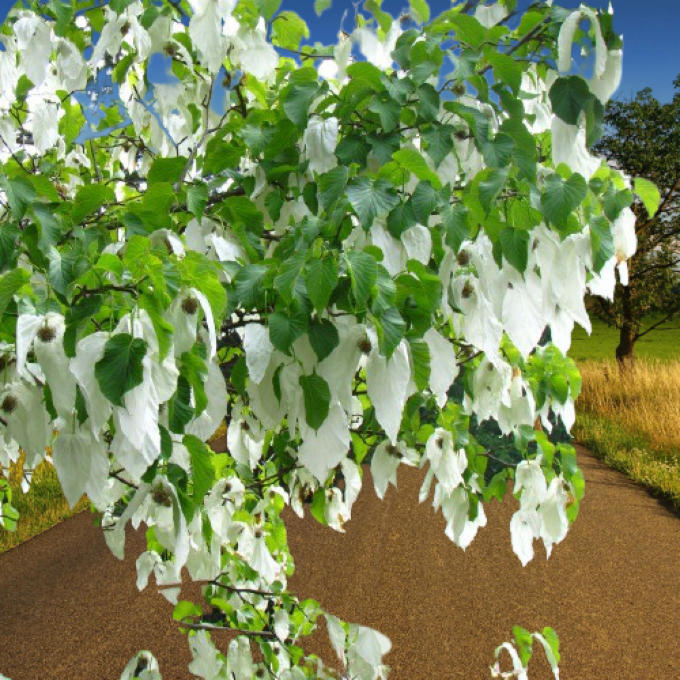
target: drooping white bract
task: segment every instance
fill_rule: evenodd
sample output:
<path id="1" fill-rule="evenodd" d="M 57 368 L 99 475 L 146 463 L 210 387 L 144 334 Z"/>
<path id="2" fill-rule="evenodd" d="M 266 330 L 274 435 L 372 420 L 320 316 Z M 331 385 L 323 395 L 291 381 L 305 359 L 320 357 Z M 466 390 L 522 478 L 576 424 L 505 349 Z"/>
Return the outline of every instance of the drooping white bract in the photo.
<path id="1" fill-rule="evenodd" d="M 338 141 L 338 120 L 334 117 L 325 118 L 315 117 L 309 121 L 303 137 L 303 148 L 309 163 L 310 172 L 321 174 L 327 172 L 337 166 L 337 160 L 335 153 Z"/>
<path id="2" fill-rule="evenodd" d="M 231 57 L 236 65 L 240 66 L 243 71 L 252 75 L 259 80 L 268 81 L 275 73 L 279 57 L 275 49 L 266 39 L 266 27 L 263 17 L 255 29 L 249 29 L 241 28 L 238 33 L 238 39 L 233 46 L 233 52 Z"/>
<path id="3" fill-rule="evenodd" d="M 390 68 L 393 63 L 392 52 L 395 48 L 398 39 L 402 33 L 402 31 L 398 21 L 394 21 L 391 26 L 385 37 L 381 40 L 378 36 L 375 31 L 367 27 L 362 27 L 355 30 L 352 34 L 352 40 L 357 42 L 362 53 L 370 63 L 382 70 Z"/>
<path id="4" fill-rule="evenodd" d="M 564 22 L 560 31 L 558 39 L 558 69 L 563 73 L 571 70 L 571 52 L 576 32 L 581 22 L 586 18 L 590 24 L 590 32 L 595 34 L 595 58 L 594 73 L 596 78 L 602 78 L 605 72 L 608 54 L 599 21 L 595 12 L 581 4 L 580 8 L 571 13 Z"/>
<path id="5" fill-rule="evenodd" d="M 238 0 L 191 0 L 193 13 L 189 23 L 189 34 L 197 47 L 201 63 L 212 73 L 217 73 L 227 53 L 228 43 L 223 34 L 223 22 L 230 18 Z"/>
<path id="6" fill-rule="evenodd" d="M 508 16 L 508 11 L 506 7 L 499 2 L 489 5 L 479 5 L 475 11 L 475 17 L 481 25 L 488 29 L 496 25 Z"/>
<path id="7" fill-rule="evenodd" d="M 52 31 L 48 22 L 34 13 L 26 11 L 21 13 L 13 28 L 17 41 L 17 46 L 21 53 L 26 75 L 33 84 L 39 87 L 44 81 L 47 75 L 51 54 L 53 50 Z"/>

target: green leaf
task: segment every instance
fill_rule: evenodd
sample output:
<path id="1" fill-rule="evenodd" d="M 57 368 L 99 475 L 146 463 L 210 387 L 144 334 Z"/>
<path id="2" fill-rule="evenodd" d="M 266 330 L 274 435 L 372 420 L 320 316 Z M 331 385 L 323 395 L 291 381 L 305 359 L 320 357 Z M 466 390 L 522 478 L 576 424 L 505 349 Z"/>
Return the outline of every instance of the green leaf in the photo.
<path id="1" fill-rule="evenodd" d="M 593 96 L 587 104 L 585 108 L 586 118 L 586 143 L 589 148 L 600 140 L 604 133 L 604 119 L 605 109 L 603 105 L 597 97 Z"/>
<path id="2" fill-rule="evenodd" d="M 331 7 L 332 0 L 315 0 L 314 7 L 317 14 L 319 16 L 325 11 Z"/>
<path id="3" fill-rule="evenodd" d="M 348 135 L 340 141 L 336 149 L 335 153 L 340 163 L 347 166 L 353 163 L 358 163 L 361 167 L 365 166 L 368 154 L 371 149 L 370 145 L 363 136 L 355 135 Z"/>
<path id="4" fill-rule="evenodd" d="M 490 167 L 501 168 L 505 168 L 511 163 L 515 149 L 515 143 L 511 136 L 504 133 L 500 133 L 495 136 L 493 140 L 486 143 L 483 147 L 483 151 L 484 159 Z"/>
<path id="5" fill-rule="evenodd" d="M 379 342 L 380 353 L 389 359 L 396 348 L 405 337 L 406 324 L 396 308 L 392 307 L 384 310 L 380 316 L 374 319 Z"/>
<path id="6" fill-rule="evenodd" d="M 76 279 L 75 266 L 76 257 L 74 253 L 67 251 L 63 253 L 51 246 L 46 254 L 49 262 L 48 275 L 50 283 L 56 292 L 66 297 L 68 286 Z"/>
<path id="7" fill-rule="evenodd" d="M 305 414 L 307 423 L 313 430 L 318 430 L 328 416 L 331 396 L 330 389 L 327 382 L 320 376 L 316 374 L 306 376 L 300 376 L 299 383 L 303 391 L 305 410 Z"/>
<path id="8" fill-rule="evenodd" d="M 257 0 L 257 4 L 261 14 L 267 22 L 271 20 L 274 15 L 279 9 L 283 0 Z"/>
<path id="9" fill-rule="evenodd" d="M 554 665 L 556 666 L 560 663 L 561 656 L 559 652 L 559 639 L 556 633 L 553 629 L 549 627 L 545 627 L 542 631 L 542 635 L 550 647 L 553 654 L 554 660 Z M 548 659 L 551 664 L 552 666 L 552 660 Z"/>
<path id="10" fill-rule="evenodd" d="M 256 264 L 249 264 L 240 269 L 235 278 L 234 281 L 238 303 L 247 310 L 249 310 L 256 306 L 259 298 L 263 291 L 263 284 L 265 277 L 268 273 L 269 269 L 266 265 Z"/>
<path id="11" fill-rule="evenodd" d="M 388 133 L 395 129 L 399 123 L 402 108 L 400 104 L 395 100 L 386 92 L 381 92 L 373 97 L 368 106 L 369 110 L 377 114 L 380 120 L 383 130 Z"/>
<path id="12" fill-rule="evenodd" d="M 272 23 L 271 40 L 272 44 L 279 47 L 290 50 L 298 50 L 302 39 L 310 36 L 309 30 L 306 23 L 297 13 L 290 11 L 282 11 Z"/>
<path id="13" fill-rule="evenodd" d="M 530 660 L 532 655 L 532 635 L 525 629 L 519 626 L 514 626 L 512 630 L 516 640 L 520 658 L 523 666 L 526 667 Z"/>
<path id="14" fill-rule="evenodd" d="M 427 0 L 409 0 L 411 13 L 417 22 L 421 24 L 429 22 L 430 18 L 430 9 Z"/>
<path id="15" fill-rule="evenodd" d="M 394 238 L 399 239 L 404 232 L 418 223 L 414 212 L 412 203 L 408 201 L 397 206 L 389 215 L 387 219 L 387 229 Z"/>
<path id="16" fill-rule="evenodd" d="M 171 432 L 178 434 L 184 433 L 185 426 L 191 421 L 194 416 L 194 409 L 191 403 L 191 387 L 185 376 L 179 375 L 177 382 L 177 388 L 175 393 L 168 403 L 168 426 Z"/>
<path id="17" fill-rule="evenodd" d="M 585 80 L 578 76 L 559 77 L 551 88 L 549 95 L 554 113 L 565 122 L 572 125 L 578 125 L 580 114 L 585 110 L 587 105 L 593 96 L 589 89 Z"/>
<path id="18" fill-rule="evenodd" d="M 0 277 L 0 318 L 4 314 L 8 306 L 12 301 L 13 297 L 30 278 L 30 272 L 22 268 L 17 268 L 7 273 Z"/>
<path id="19" fill-rule="evenodd" d="M 341 165 L 318 177 L 318 200 L 323 210 L 327 210 L 332 204 L 344 194 L 348 178 L 348 170 L 346 166 Z"/>
<path id="20" fill-rule="evenodd" d="M 508 173 L 508 169 L 490 168 L 480 173 L 482 178 L 478 185 L 479 197 L 483 208 L 487 214 L 489 213 L 504 186 L 507 179 Z"/>
<path id="21" fill-rule="evenodd" d="M 89 215 L 95 212 L 102 206 L 107 203 L 111 203 L 115 202 L 115 195 L 112 189 L 108 186 L 97 184 L 92 184 L 81 187 L 77 192 L 71 213 L 72 220 L 75 224 L 79 224 Z"/>
<path id="22" fill-rule="evenodd" d="M 320 362 L 330 355 L 333 350 L 339 345 L 339 335 L 337 329 L 333 323 L 326 319 L 322 320 L 315 319 L 310 324 L 308 332 L 310 344 Z"/>
<path id="23" fill-rule="evenodd" d="M 316 96 L 319 88 L 318 83 L 305 83 L 301 84 L 294 84 L 286 88 L 281 98 L 283 109 L 287 117 L 300 128 L 305 128 L 307 124 L 308 114 L 309 107 Z"/>
<path id="24" fill-rule="evenodd" d="M 237 170 L 245 151 L 242 145 L 216 137 L 210 140 L 207 145 L 203 165 L 203 172 L 209 174 L 218 174 L 227 169 Z"/>
<path id="25" fill-rule="evenodd" d="M 148 313 L 157 336 L 159 347 L 160 358 L 163 359 L 167 356 L 172 346 L 173 330 L 172 325 L 168 323 L 164 317 L 164 309 L 158 296 L 151 293 L 144 293 L 139 298 L 138 305 Z"/>
<path id="26" fill-rule="evenodd" d="M 440 199 L 435 189 L 429 181 L 421 181 L 416 188 L 409 200 L 418 223 L 427 226 L 431 215 L 440 203 Z"/>
<path id="27" fill-rule="evenodd" d="M 305 249 L 297 252 L 282 263 L 279 269 L 279 273 L 274 280 L 274 286 L 281 296 L 287 303 L 291 302 L 294 296 L 298 280 L 301 276 L 308 253 Z"/>
<path id="28" fill-rule="evenodd" d="M 307 263 L 306 267 L 305 280 L 308 296 L 315 308 L 319 313 L 327 308 L 332 294 L 338 283 L 338 266 L 336 261 L 332 257 L 328 257 L 322 260 L 316 259 Z"/>
<path id="29" fill-rule="evenodd" d="M 202 183 L 189 186 L 187 190 L 187 208 L 198 220 L 202 219 L 208 199 L 208 186 Z"/>
<path id="30" fill-rule="evenodd" d="M 170 158 L 157 158 L 150 167 L 147 178 L 149 185 L 155 184 L 161 182 L 175 183 L 179 178 L 187 163 L 187 159 L 182 157 L 174 157 Z"/>
<path id="31" fill-rule="evenodd" d="M 596 217 L 590 221 L 589 225 L 591 244 L 593 255 L 593 263 L 595 272 L 599 273 L 604 265 L 608 261 L 614 256 L 615 252 L 613 234 L 609 223 L 607 219 L 603 217 Z"/>
<path id="32" fill-rule="evenodd" d="M 431 375 L 431 360 L 429 348 L 426 342 L 421 339 L 416 340 L 409 340 L 410 352 L 411 353 L 413 378 L 417 388 L 422 391 L 428 389 Z"/>
<path id="33" fill-rule="evenodd" d="M 424 158 L 416 149 L 404 148 L 396 152 L 393 156 L 394 161 L 417 177 L 420 180 L 427 180 L 437 189 L 441 188 L 441 181 L 436 173 L 429 168 Z"/>
<path id="34" fill-rule="evenodd" d="M 128 334 L 118 334 L 111 337 L 105 345 L 103 357 L 95 366 L 95 375 L 102 392 L 110 402 L 117 406 L 123 407 L 123 395 L 143 382 L 143 370 L 142 361 L 146 354 L 146 343 L 141 338 L 134 338 Z"/>
<path id="35" fill-rule="evenodd" d="M 360 251 L 350 251 L 347 255 L 348 270 L 350 275 L 351 287 L 358 306 L 364 305 L 370 295 L 371 291 L 377 280 L 378 268 L 376 260 L 368 253 Z"/>
<path id="36" fill-rule="evenodd" d="M 442 212 L 442 222 L 445 232 L 445 242 L 452 250 L 457 255 L 463 242 L 470 237 L 470 227 L 469 212 L 467 208 L 460 203 L 454 206 L 446 205 Z"/>
<path id="37" fill-rule="evenodd" d="M 456 39 L 475 49 L 479 48 L 481 44 L 485 39 L 487 34 L 486 30 L 475 17 L 463 14 L 451 18 L 451 22 L 454 26 L 455 36 Z"/>
<path id="38" fill-rule="evenodd" d="M 628 190 L 616 191 L 612 189 L 612 190 L 606 193 L 604 200 L 604 211 L 607 218 L 613 222 L 618 218 L 624 208 L 628 207 L 633 203 L 634 197 L 632 193 Z"/>
<path id="39" fill-rule="evenodd" d="M 497 80 L 508 85 L 514 94 L 517 95 L 520 88 L 522 76 L 522 67 L 520 63 L 507 54 L 499 52 L 494 48 L 489 48 L 484 51 L 484 55 L 493 68 Z"/>
<path id="40" fill-rule="evenodd" d="M 378 68 L 369 62 L 364 61 L 360 61 L 354 63 L 347 67 L 347 75 L 356 83 L 362 82 L 373 90 L 378 93 L 389 94 L 384 92 L 385 88 L 382 77 L 384 73 Z"/>
<path id="41" fill-rule="evenodd" d="M 365 230 L 370 229 L 375 218 L 385 215 L 391 211 L 399 202 L 399 198 L 390 183 L 383 179 L 373 181 L 366 177 L 359 177 L 352 181 L 347 188 L 347 195 Z"/>
<path id="42" fill-rule="evenodd" d="M 541 204 L 544 214 L 548 220 L 559 227 L 565 224 L 568 217 L 582 202 L 585 198 L 587 193 L 587 185 L 585 180 L 580 174 L 575 173 L 566 181 L 557 174 L 550 175 L 545 181 L 545 192 L 541 197 Z"/>
<path id="43" fill-rule="evenodd" d="M 428 83 L 421 85 L 418 89 L 418 101 L 417 110 L 419 117 L 425 121 L 431 122 L 436 120 L 440 113 L 440 96 L 435 87 Z"/>
<path id="44" fill-rule="evenodd" d="M 530 237 L 529 231 L 515 229 L 511 227 L 504 227 L 500 233 L 500 241 L 503 255 L 508 262 L 520 272 L 525 272 L 528 261 L 528 248 Z"/>
<path id="45" fill-rule="evenodd" d="M 11 179 L 5 176 L 0 176 L 0 186 L 5 192 L 13 217 L 18 220 L 23 219 L 28 206 L 36 198 L 36 193 L 32 184 L 22 177 Z"/>
<path id="46" fill-rule="evenodd" d="M 304 313 L 291 316 L 281 312 L 276 312 L 269 315 L 268 319 L 268 323 L 270 339 L 275 348 L 287 355 L 290 355 L 292 345 L 307 329 L 307 318 Z"/>
<path id="47" fill-rule="evenodd" d="M 639 177 L 634 180 L 634 192 L 640 197 L 647 212 L 650 217 L 654 217 L 659 207 L 661 198 L 659 190 L 655 184 L 648 180 L 640 177 Z"/>
<path id="48" fill-rule="evenodd" d="M 215 471 L 213 463 L 213 453 L 210 449 L 202 440 L 195 436 L 191 435 L 184 435 L 182 442 L 188 451 L 190 456 L 192 470 L 193 494 L 193 499 L 196 506 L 201 505 L 205 496 L 212 487 L 215 481 Z"/>
<path id="49" fill-rule="evenodd" d="M 65 37 L 67 30 L 70 26 L 74 18 L 75 12 L 75 8 L 70 0 L 50 0 L 50 7 L 54 12 L 57 20 L 54 26 L 55 34 L 60 37 Z"/>
<path id="50" fill-rule="evenodd" d="M 452 136 L 455 130 L 454 126 L 448 125 L 444 125 L 437 123 L 433 123 L 430 127 L 422 132 L 422 136 L 426 144 L 426 152 L 438 167 L 441 163 L 451 152 L 454 145 Z"/>

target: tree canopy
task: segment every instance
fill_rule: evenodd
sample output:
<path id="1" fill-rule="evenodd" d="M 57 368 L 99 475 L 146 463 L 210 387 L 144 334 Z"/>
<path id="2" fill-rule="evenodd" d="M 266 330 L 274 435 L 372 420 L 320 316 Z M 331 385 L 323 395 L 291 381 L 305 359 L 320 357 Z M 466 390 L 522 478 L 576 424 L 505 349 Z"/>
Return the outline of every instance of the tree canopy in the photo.
<path id="1" fill-rule="evenodd" d="M 112 1 L 102 6 L 32 1 L 11 11 L 0 37 L 0 335 L 3 372 L 0 387 L 0 464 L 26 454 L 26 487 L 34 467 L 48 455 L 72 506 L 85 492 L 99 514 L 109 548 L 122 558 L 127 524 L 147 524 L 147 550 L 137 559 L 138 587 L 145 588 L 151 575 L 174 608 L 195 657 L 189 670 L 202 678 L 338 678 L 338 671 L 304 651 L 303 642 L 324 615 L 333 646 L 349 678 L 385 678 L 389 639 L 375 630 L 340 620 L 312 600 L 300 601 L 286 587 L 294 566 L 280 513 L 287 504 L 339 532 L 350 519 L 368 462 L 377 495 L 384 496 L 402 464 L 427 468 L 419 501 L 431 500 L 446 519 L 446 535 L 464 550 L 486 523 L 484 504 L 505 496 L 509 479 L 521 504 L 510 526 L 513 549 L 526 566 L 538 539 L 549 556 L 576 518 L 585 487 L 572 445 L 550 440 L 555 423 L 571 428 L 581 377 L 567 353 L 574 322 L 591 329 L 583 298 L 588 289 L 609 295 L 634 250 L 634 191 L 656 212 L 647 190 L 588 151 L 602 132 L 604 106 L 621 80 L 622 45 L 608 12 L 570 11 L 541 0 L 519 15 L 514 0 L 459 3 L 433 18 L 425 0 L 411 0 L 410 16 L 394 19 L 371 0 L 335 45 L 300 46 L 308 30 L 300 17 L 276 0 Z M 102 72 L 111 79 L 118 101 L 99 100 L 101 139 L 83 139 L 83 97 Z M 524 673 L 533 639 L 542 643 L 557 678 L 558 642 L 552 629 L 533 635 L 517 627 L 515 646 L 506 643 L 516 673 Z M 493 420 L 512 443 L 501 456 L 475 436 L 472 424 Z M 210 612 L 178 599 L 182 568 L 203 585 Z M 160 678 L 154 656 L 147 650 L 130 660 L 123 677 Z M 153 54 L 169 56 L 177 82 L 151 85 L 147 74 Z M 11 530 L 17 520 L 8 485 L 0 486 L 1 522 Z M 592 79 L 571 74 L 573 46 L 593 61 Z M 216 454 L 207 444 L 224 424 L 228 451 Z M 226 650 L 213 641 L 225 627 L 237 634 Z M 223 106 L 212 106 L 220 85 L 225 89 Z"/>

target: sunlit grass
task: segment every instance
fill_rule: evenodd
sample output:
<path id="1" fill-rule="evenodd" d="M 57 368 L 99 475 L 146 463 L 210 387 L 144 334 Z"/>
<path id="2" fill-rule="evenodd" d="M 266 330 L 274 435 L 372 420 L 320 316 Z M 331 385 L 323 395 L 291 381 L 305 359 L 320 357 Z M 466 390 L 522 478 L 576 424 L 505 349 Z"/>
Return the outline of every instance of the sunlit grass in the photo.
<path id="1" fill-rule="evenodd" d="M 9 480 L 12 491 L 12 504 L 20 514 L 15 533 L 0 527 L 0 554 L 39 534 L 60 522 L 88 508 L 90 503 L 85 496 L 71 511 L 62 492 L 54 467 L 45 460 L 36 467 L 31 486 L 27 494 L 23 493 L 20 486 L 23 473 L 24 455 L 22 454 L 19 460 L 7 470 L 0 467 L 0 474 Z"/>
<path id="2" fill-rule="evenodd" d="M 638 359 L 634 370 L 620 374 L 615 361 L 591 361 L 579 363 L 583 379 L 583 391 L 577 403 L 577 419 L 572 435 L 601 459 L 680 507 L 680 361 L 667 361 Z"/>

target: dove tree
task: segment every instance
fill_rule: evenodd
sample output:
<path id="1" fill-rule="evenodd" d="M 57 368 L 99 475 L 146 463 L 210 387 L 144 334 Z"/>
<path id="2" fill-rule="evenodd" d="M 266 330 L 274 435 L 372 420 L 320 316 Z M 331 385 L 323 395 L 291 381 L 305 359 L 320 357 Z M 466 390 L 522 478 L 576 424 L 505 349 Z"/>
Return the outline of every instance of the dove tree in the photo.
<path id="1" fill-rule="evenodd" d="M 503 499 L 511 479 L 520 505 L 510 524 L 513 548 L 525 566 L 540 539 L 549 556 L 576 518 L 585 487 L 573 447 L 550 438 L 556 423 L 571 428 L 581 377 L 567 353 L 574 323 L 591 329 L 583 298 L 588 290 L 610 295 L 615 279 L 601 272 L 622 267 L 635 249 L 630 178 L 588 151 L 602 132 L 604 106 L 620 82 L 622 44 L 609 13 L 563 9 L 546 0 L 518 13 L 515 0 L 458 2 L 434 18 L 425 0 L 411 0 L 411 13 L 396 20 L 371 0 L 335 45 L 308 44 L 304 20 L 276 0 L 115 0 L 99 5 L 31 0 L 12 10 L 0 33 L 0 348 L 0 463 L 4 466 L 26 453 L 24 487 L 43 458 L 53 464 L 71 506 L 86 492 L 113 553 L 123 559 L 126 525 L 147 525 L 147 550 L 137 557 L 138 586 L 145 589 L 152 574 L 185 633 L 194 656 L 188 670 L 204 679 L 386 678 L 389 640 L 379 632 L 337 618 L 313 600 L 300 601 L 286 586 L 294 567 L 281 514 L 286 505 L 339 532 L 349 520 L 368 465 L 376 492 L 382 499 L 402 464 L 426 469 L 419 500 L 443 511 L 447 536 L 464 550 L 486 524 L 485 503 Z M 558 641 L 551 628 L 533 635 L 516 627 L 516 646 L 505 644 L 514 668 L 503 676 L 525 677 L 533 639 L 541 642 L 558 677 Z M 494 420 L 515 445 L 500 458 L 471 433 L 471 421 Z M 303 642 L 323 616 L 338 659 L 323 660 L 305 652 Z M 123 678 L 160 678 L 158 662 L 145 650 L 128 662 Z M 201 585 L 211 612 L 179 599 L 182 568 Z M 159 53 L 170 61 L 174 82 L 151 84 L 148 64 Z M 0 486 L 1 521 L 11 531 L 18 519 L 7 483 Z M 572 74 L 573 47 L 593 63 L 591 79 Z M 88 92 L 99 114 L 98 135 L 84 134 Z M 208 444 L 224 423 L 227 453 L 215 453 Z M 98 100 L 96 84 L 108 78 L 111 97 Z M 223 629 L 235 633 L 230 644 L 219 646 Z M 316 0 L 319 13 L 331 2 Z"/>

